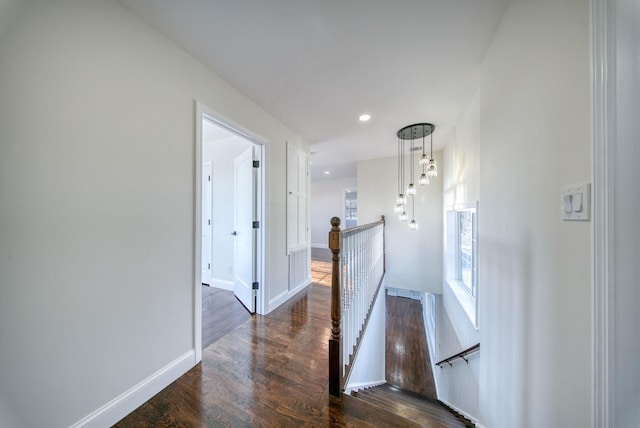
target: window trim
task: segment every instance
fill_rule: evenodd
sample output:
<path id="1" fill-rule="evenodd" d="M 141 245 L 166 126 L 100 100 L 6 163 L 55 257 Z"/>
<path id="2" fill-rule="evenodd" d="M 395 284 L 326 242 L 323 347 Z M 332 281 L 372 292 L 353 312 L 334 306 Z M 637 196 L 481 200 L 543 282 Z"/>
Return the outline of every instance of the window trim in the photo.
<path id="1" fill-rule="evenodd" d="M 456 225 L 456 244 L 455 242 L 456 259 L 455 278 L 460 284 L 471 296 L 475 298 L 477 294 L 477 214 L 477 210 L 475 206 L 468 208 L 455 209 L 456 215 L 455 221 Z M 472 231 L 471 236 L 471 284 L 469 284 L 463 279 L 461 249 L 460 214 L 464 212 L 470 212 L 472 217 L 471 222 Z"/>
<path id="2" fill-rule="evenodd" d="M 470 204 L 456 205 L 445 211 L 445 283 L 452 291 L 454 295 L 466 313 L 473 325 L 478 329 L 478 296 L 479 292 L 478 275 L 478 202 Z M 459 223 L 459 218 L 458 213 L 463 211 L 473 211 L 472 228 L 472 251 L 473 255 L 472 264 L 472 290 L 460 279 Z"/>

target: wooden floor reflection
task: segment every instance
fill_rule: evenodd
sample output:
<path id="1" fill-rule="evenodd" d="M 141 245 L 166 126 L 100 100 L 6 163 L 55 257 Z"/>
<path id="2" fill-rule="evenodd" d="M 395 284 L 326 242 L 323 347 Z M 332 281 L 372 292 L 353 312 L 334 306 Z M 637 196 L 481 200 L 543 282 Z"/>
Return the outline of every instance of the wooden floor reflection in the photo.
<path id="1" fill-rule="evenodd" d="M 406 426 L 406 420 L 400 421 L 372 406 L 367 407 L 351 396 L 338 400 L 328 396 L 328 341 L 330 333 L 330 287 L 314 284 L 267 316 L 256 315 L 203 350 L 203 361 L 116 425 L 118 427 L 144 427 L 289 426 Z"/>
<path id="2" fill-rule="evenodd" d="M 122 427 L 207 426 L 275 426 L 309 424 L 323 426 L 331 423 L 330 402 L 327 393 L 327 348 L 330 322 L 328 306 L 330 288 L 313 285 L 298 296 L 267 316 L 255 316 L 205 349 L 201 363 L 116 425 Z"/>
<path id="3" fill-rule="evenodd" d="M 422 312 L 422 306 L 419 301 L 407 298 L 386 296 L 386 353 L 385 366 L 386 380 L 390 384 L 426 397 L 436 399 L 437 397 L 427 344 Z"/>

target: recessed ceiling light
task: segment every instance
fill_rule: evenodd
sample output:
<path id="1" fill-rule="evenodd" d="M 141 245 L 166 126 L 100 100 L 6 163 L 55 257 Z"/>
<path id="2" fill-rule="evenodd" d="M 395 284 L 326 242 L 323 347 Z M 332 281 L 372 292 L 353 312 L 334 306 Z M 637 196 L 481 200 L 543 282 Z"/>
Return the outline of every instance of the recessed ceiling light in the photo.
<path id="1" fill-rule="evenodd" d="M 326 175 L 329 175 L 330 173 L 330 171 L 324 171 L 325 176 Z"/>
<path id="2" fill-rule="evenodd" d="M 371 119 L 371 115 L 367 114 L 362 114 L 359 116 L 359 120 L 363 122 L 365 122 Z"/>

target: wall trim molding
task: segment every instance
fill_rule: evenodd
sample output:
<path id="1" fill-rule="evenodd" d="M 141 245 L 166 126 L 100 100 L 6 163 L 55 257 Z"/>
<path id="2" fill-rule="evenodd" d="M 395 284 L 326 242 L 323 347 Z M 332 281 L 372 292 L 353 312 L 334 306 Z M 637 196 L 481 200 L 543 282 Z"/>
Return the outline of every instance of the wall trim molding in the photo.
<path id="1" fill-rule="evenodd" d="M 460 409 L 444 400 L 440 398 L 437 399 L 444 404 L 457 412 L 473 422 L 474 424 L 478 425 L 478 419 L 474 417 Z"/>
<path id="2" fill-rule="evenodd" d="M 350 385 L 346 388 L 345 389 L 343 393 L 348 395 L 349 394 L 353 391 L 357 392 L 363 389 L 371 388 L 382 385 L 387 383 L 387 381 L 385 380 L 377 380 L 379 381 L 367 382 L 359 383 Z"/>
<path id="3" fill-rule="evenodd" d="M 73 428 L 94 428 L 111 427 L 185 373 L 196 365 L 194 349 L 192 349 L 168 364 L 131 388 L 96 410 L 71 426 Z"/>
<path id="4" fill-rule="evenodd" d="M 284 303 L 309 286 L 312 282 L 311 277 L 298 286 L 291 290 L 286 292 L 281 293 L 280 295 L 269 301 L 269 306 L 268 311 L 265 315 L 272 311 Z"/>
<path id="5" fill-rule="evenodd" d="M 615 186 L 613 146 L 615 139 L 615 95 L 616 91 L 615 72 L 615 17 L 616 7 L 615 0 L 590 0 L 591 18 L 592 92 L 593 172 L 592 271 L 592 329 L 593 345 L 592 368 L 592 428 L 606 428 L 614 426 L 612 410 L 613 394 L 611 387 L 611 375 L 613 366 L 612 351 L 615 347 L 615 319 L 612 306 L 615 289 L 614 273 L 610 261 L 615 260 L 615 226 L 612 221 L 615 217 Z"/>
<path id="6" fill-rule="evenodd" d="M 224 280 L 215 278 L 212 278 L 211 285 L 212 287 L 226 290 L 231 291 L 235 290 L 234 289 L 234 285 L 233 281 Z"/>
<path id="7" fill-rule="evenodd" d="M 387 294 L 392 297 L 400 297 L 409 298 L 415 300 L 422 301 L 422 294 L 425 292 L 415 290 L 411 290 L 390 286 L 386 286 Z"/>

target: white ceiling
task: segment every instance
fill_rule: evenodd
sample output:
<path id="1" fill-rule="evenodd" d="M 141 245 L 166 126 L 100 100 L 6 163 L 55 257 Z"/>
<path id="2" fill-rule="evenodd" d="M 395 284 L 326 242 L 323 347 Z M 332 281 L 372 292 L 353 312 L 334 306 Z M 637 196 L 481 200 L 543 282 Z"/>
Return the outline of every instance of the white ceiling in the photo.
<path id="1" fill-rule="evenodd" d="M 480 63 L 510 0 L 155 0 L 118 0 L 124 5 L 232 84 L 312 144 L 312 179 L 320 179 L 355 176 L 355 160 L 395 155 L 397 129 L 416 122 L 435 123 L 434 148 L 442 148 L 476 89 Z M 357 118 L 364 111 L 373 116 L 369 122 L 361 123 Z M 331 170 L 331 176 L 324 175 L 323 170 Z"/>

